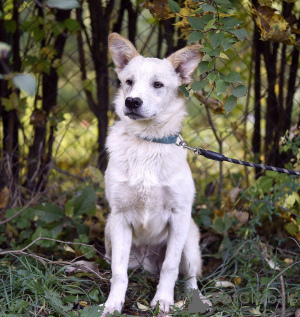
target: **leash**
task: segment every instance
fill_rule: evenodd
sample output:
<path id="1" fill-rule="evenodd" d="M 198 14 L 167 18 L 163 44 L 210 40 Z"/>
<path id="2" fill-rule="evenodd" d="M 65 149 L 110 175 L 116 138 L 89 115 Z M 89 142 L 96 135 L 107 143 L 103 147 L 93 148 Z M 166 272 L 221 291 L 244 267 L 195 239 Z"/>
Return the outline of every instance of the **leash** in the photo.
<path id="1" fill-rule="evenodd" d="M 181 146 L 185 149 L 192 151 L 195 155 L 199 156 L 201 155 L 207 158 L 208 159 L 216 161 L 221 161 L 219 162 L 226 161 L 232 163 L 261 169 L 268 170 L 280 173 L 284 173 L 290 175 L 295 175 L 300 176 L 300 171 L 288 170 L 288 169 L 270 166 L 254 163 L 252 163 L 227 157 L 222 154 L 213 151 L 205 150 L 200 147 L 192 147 L 188 146 L 188 143 L 183 139 L 181 135 L 178 135 L 179 139 L 180 139 L 179 143 L 176 143 L 177 146 Z"/>

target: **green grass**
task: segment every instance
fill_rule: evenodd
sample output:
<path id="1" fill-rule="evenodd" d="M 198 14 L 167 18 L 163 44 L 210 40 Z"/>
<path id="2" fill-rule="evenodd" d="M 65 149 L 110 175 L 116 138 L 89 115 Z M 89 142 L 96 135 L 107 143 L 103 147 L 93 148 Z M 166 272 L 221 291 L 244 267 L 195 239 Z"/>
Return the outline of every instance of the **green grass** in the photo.
<path id="1" fill-rule="evenodd" d="M 252 240 L 233 240 L 224 247 L 218 242 L 212 247 L 204 252 L 204 276 L 199 282 L 202 293 L 207 295 L 214 302 L 213 311 L 203 316 L 281 316 L 282 306 L 280 300 L 282 293 L 281 274 L 286 295 L 284 316 L 293 316 L 300 303 L 300 248 L 296 241 L 289 239 L 282 241 L 283 248 L 276 249 L 257 238 Z M 9 256 L 0 260 L 0 317 L 31 316 L 78 316 L 99 317 L 97 304 L 104 302 L 109 292 L 109 286 L 110 270 L 100 261 L 100 274 L 106 279 L 100 280 L 95 274 L 80 272 L 68 277 L 64 271 L 66 267 L 42 262 L 27 256 Z M 159 316 L 159 309 L 151 310 L 148 305 L 155 293 L 157 282 L 157 277 L 138 270 L 129 273 L 130 279 L 126 300 L 122 316 Z M 176 284 L 175 291 L 175 303 L 184 300 L 188 297 L 184 292 L 183 280 L 179 280 Z M 198 316 L 198 314 L 189 314 L 187 309 L 191 299 L 188 298 L 183 309 L 175 308 L 172 316 Z M 227 281 L 233 283 L 234 287 L 226 288 L 215 288 L 216 281 Z M 89 307 L 77 310 L 80 299 L 88 302 Z M 272 260 L 281 270 L 276 270 L 271 268 L 267 261 Z M 147 311 L 138 310 L 137 302 L 147 307 Z M 249 304 L 247 298 L 248 294 L 250 298 Z"/>

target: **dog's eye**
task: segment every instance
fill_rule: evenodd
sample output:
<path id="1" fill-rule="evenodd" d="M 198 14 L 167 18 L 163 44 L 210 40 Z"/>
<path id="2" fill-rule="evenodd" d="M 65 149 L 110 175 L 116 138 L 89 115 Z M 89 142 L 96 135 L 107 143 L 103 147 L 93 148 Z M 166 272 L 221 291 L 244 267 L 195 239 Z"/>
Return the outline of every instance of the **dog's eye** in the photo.
<path id="1" fill-rule="evenodd" d="M 132 86 L 133 83 L 132 80 L 128 79 L 127 81 L 126 79 L 126 84 L 130 86 Z"/>
<path id="2" fill-rule="evenodd" d="M 160 88 L 164 86 L 161 82 L 154 82 L 154 87 L 156 88 Z"/>

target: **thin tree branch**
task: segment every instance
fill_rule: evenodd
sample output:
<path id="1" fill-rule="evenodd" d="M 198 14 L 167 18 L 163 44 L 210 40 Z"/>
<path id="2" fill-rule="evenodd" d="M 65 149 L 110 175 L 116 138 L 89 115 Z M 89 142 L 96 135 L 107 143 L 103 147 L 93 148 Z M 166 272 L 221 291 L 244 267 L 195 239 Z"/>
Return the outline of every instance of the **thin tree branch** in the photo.
<path id="1" fill-rule="evenodd" d="M 22 208 L 15 214 L 9 218 L 5 220 L 0 222 L 0 226 L 1 225 L 5 224 L 9 222 L 18 216 L 31 205 L 33 204 L 41 197 L 42 193 L 39 193 L 32 199 Z M 0 254 L 2 254 L 1 251 Z"/>

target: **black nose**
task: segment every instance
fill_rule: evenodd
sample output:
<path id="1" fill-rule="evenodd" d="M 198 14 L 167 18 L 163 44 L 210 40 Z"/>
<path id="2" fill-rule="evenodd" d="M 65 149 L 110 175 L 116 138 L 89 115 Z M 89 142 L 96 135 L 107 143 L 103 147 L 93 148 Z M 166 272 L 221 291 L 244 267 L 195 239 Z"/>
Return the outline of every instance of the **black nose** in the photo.
<path id="1" fill-rule="evenodd" d="M 143 102 L 141 98 L 136 97 L 136 98 L 127 97 L 125 101 L 125 106 L 130 109 L 136 109 L 142 106 Z"/>

